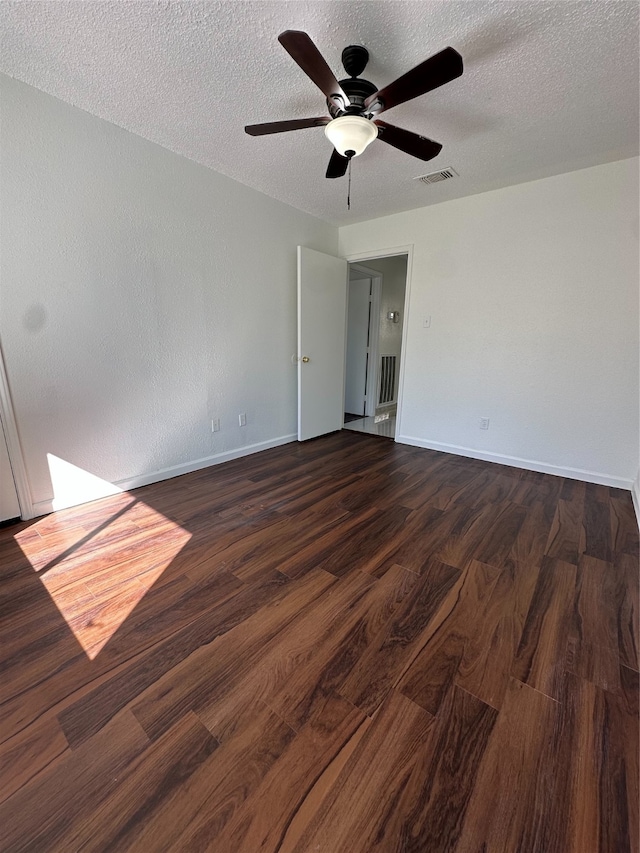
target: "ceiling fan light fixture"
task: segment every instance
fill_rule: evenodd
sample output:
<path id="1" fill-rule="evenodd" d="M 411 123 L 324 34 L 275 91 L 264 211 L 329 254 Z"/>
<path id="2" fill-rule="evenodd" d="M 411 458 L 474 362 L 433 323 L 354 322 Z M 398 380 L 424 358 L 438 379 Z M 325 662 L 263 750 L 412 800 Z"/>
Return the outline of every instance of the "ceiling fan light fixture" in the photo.
<path id="1" fill-rule="evenodd" d="M 342 157 L 347 156 L 347 152 L 353 152 L 351 156 L 359 156 L 378 135 L 378 127 L 371 121 L 361 116 L 347 115 L 333 119 L 325 127 L 325 134 L 336 150 Z"/>

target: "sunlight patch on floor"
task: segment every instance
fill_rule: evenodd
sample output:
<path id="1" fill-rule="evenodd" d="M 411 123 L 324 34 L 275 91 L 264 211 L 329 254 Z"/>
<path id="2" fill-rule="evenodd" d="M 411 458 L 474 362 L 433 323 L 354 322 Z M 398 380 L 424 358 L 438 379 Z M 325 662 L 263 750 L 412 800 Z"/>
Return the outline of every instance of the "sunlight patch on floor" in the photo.
<path id="1" fill-rule="evenodd" d="M 94 659 L 118 630 L 190 539 L 190 533 L 145 503 L 118 489 L 118 494 L 107 498 L 103 505 L 97 504 L 77 513 L 55 513 L 43 518 L 16 534 L 15 539 L 64 619 L 89 658 Z M 66 464 L 59 471 L 77 468 Z M 105 559 L 106 544 L 110 558 Z"/>

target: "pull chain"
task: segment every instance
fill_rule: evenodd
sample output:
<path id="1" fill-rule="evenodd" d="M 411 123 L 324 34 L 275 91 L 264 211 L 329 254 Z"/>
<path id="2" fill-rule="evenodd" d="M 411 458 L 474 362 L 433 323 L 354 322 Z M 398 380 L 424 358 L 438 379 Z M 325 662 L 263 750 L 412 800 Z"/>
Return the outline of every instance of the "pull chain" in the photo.
<path id="1" fill-rule="evenodd" d="M 350 204 L 351 182 L 351 167 L 352 159 L 350 157 L 348 167 L 348 184 L 347 205 L 347 209 L 350 210 Z"/>

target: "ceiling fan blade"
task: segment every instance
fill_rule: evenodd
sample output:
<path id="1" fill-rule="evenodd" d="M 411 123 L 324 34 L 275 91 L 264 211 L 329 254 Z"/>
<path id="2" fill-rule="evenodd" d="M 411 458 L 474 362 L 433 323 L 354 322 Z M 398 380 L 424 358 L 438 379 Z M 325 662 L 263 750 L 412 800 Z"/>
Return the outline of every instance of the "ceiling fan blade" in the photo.
<path id="1" fill-rule="evenodd" d="M 460 76 L 463 72 L 462 56 L 452 47 L 448 47 L 426 60 L 391 83 L 368 97 L 364 103 L 366 109 L 377 101 L 381 102 L 382 107 L 379 112 L 392 108 L 437 88 Z"/>
<path id="2" fill-rule="evenodd" d="M 432 159 L 439 154 L 442 148 L 441 144 L 420 135 L 392 125 L 377 119 L 374 123 L 378 126 L 378 138 L 390 145 L 408 154 L 425 161 Z"/>
<path id="3" fill-rule="evenodd" d="M 315 117 L 317 118 L 298 119 L 257 124 L 245 126 L 245 132 L 250 135 L 255 136 L 284 132 L 312 127 L 323 126 L 327 124 L 332 120 L 328 117 Z"/>
<path id="4" fill-rule="evenodd" d="M 336 178 L 344 176 L 347 170 L 349 162 L 348 158 L 342 156 L 334 149 L 329 162 L 326 173 L 326 178 Z"/>
<path id="5" fill-rule="evenodd" d="M 300 67 L 320 89 L 329 100 L 334 100 L 337 95 L 344 102 L 338 107 L 346 107 L 350 105 L 350 101 L 342 89 L 336 78 L 312 40 L 304 31 L 287 30 L 278 36 L 278 40 Z"/>

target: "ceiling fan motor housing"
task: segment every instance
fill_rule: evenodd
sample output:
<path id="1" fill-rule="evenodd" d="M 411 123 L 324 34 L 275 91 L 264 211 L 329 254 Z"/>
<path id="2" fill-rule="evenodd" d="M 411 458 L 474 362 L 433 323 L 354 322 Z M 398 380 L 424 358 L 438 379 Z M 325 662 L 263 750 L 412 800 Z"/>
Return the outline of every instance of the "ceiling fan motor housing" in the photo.
<path id="1" fill-rule="evenodd" d="M 327 105 L 332 118 L 344 115 L 365 115 L 364 101 L 371 95 L 377 91 L 378 87 L 369 81 L 359 78 L 347 78 L 347 79 L 339 81 L 340 85 L 350 101 L 350 106 L 342 108 L 327 98 Z M 366 114 L 370 112 L 367 109 Z"/>
<path id="2" fill-rule="evenodd" d="M 360 45 L 348 45 L 342 52 L 342 63 L 347 73 L 350 77 L 338 82 L 351 102 L 349 106 L 342 106 L 339 98 L 336 102 L 327 98 L 327 104 L 330 114 L 334 118 L 345 115 L 365 115 L 364 102 L 370 95 L 377 91 L 377 87 L 372 83 L 363 79 L 358 79 L 358 75 L 364 71 L 369 59 L 369 53 L 366 48 Z"/>

